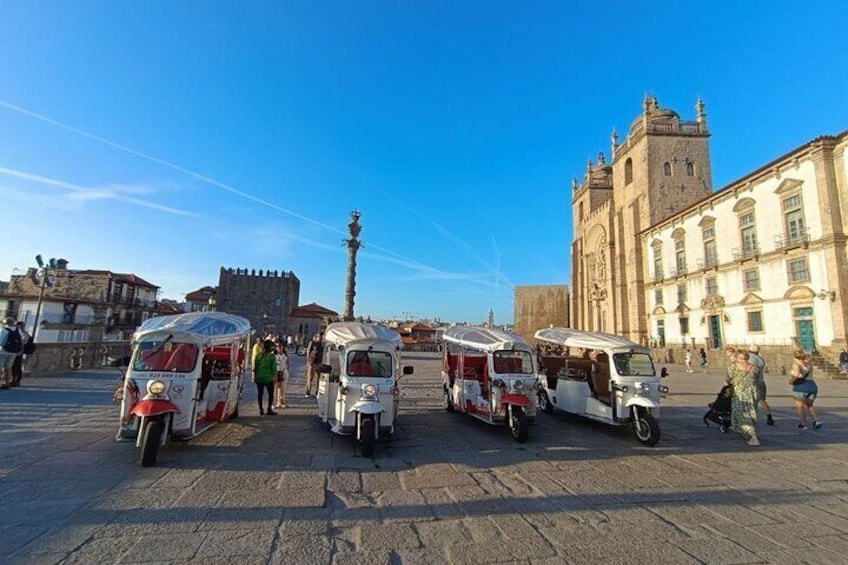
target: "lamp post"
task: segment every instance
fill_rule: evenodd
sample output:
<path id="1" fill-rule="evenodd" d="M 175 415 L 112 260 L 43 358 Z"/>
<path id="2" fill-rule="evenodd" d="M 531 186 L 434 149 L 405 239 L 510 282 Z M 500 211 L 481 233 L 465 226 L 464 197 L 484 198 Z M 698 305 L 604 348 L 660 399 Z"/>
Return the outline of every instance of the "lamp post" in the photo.
<path id="1" fill-rule="evenodd" d="M 57 264 L 56 259 L 51 258 L 47 264 L 44 263 L 41 255 L 36 255 L 35 258 L 41 272 L 39 287 L 39 293 L 33 329 L 32 336 L 33 343 L 36 343 L 36 338 L 43 300 L 45 288 L 50 287 L 52 288 L 52 282 L 48 281 L 49 273 L 50 269 L 55 268 Z"/>
<path id="2" fill-rule="evenodd" d="M 268 313 L 264 312 L 262 316 L 263 320 L 263 339 L 267 333 L 267 331 L 268 321 L 270 317 Z"/>

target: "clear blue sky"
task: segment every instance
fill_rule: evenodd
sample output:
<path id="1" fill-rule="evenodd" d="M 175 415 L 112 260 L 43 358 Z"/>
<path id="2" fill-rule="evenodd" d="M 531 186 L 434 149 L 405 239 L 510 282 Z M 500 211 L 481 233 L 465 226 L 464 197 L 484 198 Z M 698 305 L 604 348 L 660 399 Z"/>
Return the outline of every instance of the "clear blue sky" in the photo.
<path id="1" fill-rule="evenodd" d="M 491 307 L 498 323 L 512 321 L 514 285 L 570 283 L 570 178 L 583 173 L 587 159 L 608 150 L 613 125 L 623 134 L 639 112 L 646 91 L 691 120 L 698 94 L 706 100 L 716 189 L 813 138 L 848 129 L 848 4 L 841 2 L 504 2 L 489 0 L 476 2 L 111 2 L 5 2 L 0 19 L 0 199 L 5 235 L 0 253 L 0 279 L 34 264 L 34 254 L 68 258 L 71 267 L 133 272 L 162 287 L 164 297 L 178 298 L 199 286 L 216 284 L 219 266 L 293 270 L 302 281 L 301 303 L 315 302 L 342 311 L 346 256 L 340 242 L 352 208 L 362 211 L 364 249 L 359 260 L 357 314 L 483 321 Z"/>

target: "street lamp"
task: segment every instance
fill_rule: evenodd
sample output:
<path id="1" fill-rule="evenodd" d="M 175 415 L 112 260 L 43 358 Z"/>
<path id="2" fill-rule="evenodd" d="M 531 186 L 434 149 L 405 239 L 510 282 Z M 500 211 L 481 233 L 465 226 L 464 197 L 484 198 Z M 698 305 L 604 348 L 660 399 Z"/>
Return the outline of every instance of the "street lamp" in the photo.
<path id="1" fill-rule="evenodd" d="M 56 268 L 57 264 L 57 260 L 52 257 L 46 265 L 39 253 L 35 258 L 41 272 L 40 281 L 36 280 L 39 285 L 39 294 L 36 311 L 32 335 L 33 344 L 35 343 L 38 330 L 38 325 L 41 314 L 43 299 L 45 288 L 53 288 L 53 282 L 49 277 L 50 270 Z"/>
<path id="2" fill-rule="evenodd" d="M 270 317 L 268 313 L 264 312 L 262 316 L 263 320 L 263 338 L 265 333 L 267 335 L 267 331 L 268 321 Z"/>

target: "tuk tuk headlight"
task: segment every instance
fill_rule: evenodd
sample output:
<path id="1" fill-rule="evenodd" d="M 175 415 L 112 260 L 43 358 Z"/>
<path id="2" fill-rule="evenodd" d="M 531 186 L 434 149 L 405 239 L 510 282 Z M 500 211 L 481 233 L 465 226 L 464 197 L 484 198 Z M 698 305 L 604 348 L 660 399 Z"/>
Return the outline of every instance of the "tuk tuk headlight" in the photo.
<path id="1" fill-rule="evenodd" d="M 368 399 L 375 399 L 378 390 L 376 385 L 372 384 L 363 384 L 361 388 L 362 396 Z"/>
<path id="2" fill-rule="evenodd" d="M 147 383 L 147 392 L 151 395 L 158 396 L 163 394 L 167 390 L 167 386 L 164 382 L 157 380 L 152 380 Z"/>
<path id="3" fill-rule="evenodd" d="M 515 381 L 512 385 L 512 391 L 516 394 L 523 395 L 525 391 L 525 386 L 523 382 L 521 381 Z"/>
<path id="4" fill-rule="evenodd" d="M 650 395 L 650 385 L 646 383 L 637 383 L 635 387 L 635 395 L 648 396 Z"/>

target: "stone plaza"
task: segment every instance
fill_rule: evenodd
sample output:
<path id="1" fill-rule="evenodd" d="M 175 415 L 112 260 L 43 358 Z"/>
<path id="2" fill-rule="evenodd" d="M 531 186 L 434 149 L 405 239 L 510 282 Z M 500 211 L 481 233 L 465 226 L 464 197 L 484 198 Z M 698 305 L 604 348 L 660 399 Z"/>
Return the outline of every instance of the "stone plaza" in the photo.
<path id="1" fill-rule="evenodd" d="M 140 468 L 133 444 L 115 442 L 118 409 L 110 400 L 121 378 L 117 370 L 73 372 L 31 377 L 0 400 L 0 563 L 321 563 L 535 563 L 845 563 L 848 555 L 848 448 L 846 444 L 848 381 L 820 381 L 823 428 L 817 431 L 796 430 L 786 376 L 767 375 L 777 426 L 760 428 L 761 448 L 748 447 L 740 437 L 704 425 L 701 418 L 724 380 L 720 368 L 689 375 L 673 364 L 665 383 L 672 389 L 661 412 L 662 439 L 656 448 L 641 447 L 629 428 L 614 428 L 561 414 L 538 414 L 527 444 L 514 443 L 506 428 L 491 427 L 464 415 L 446 413 L 442 406 L 440 362 L 436 354 L 406 354 L 416 373 L 404 379 L 398 433 L 381 442 L 373 459 L 359 456 L 352 439 L 332 435 L 317 419 L 314 398 L 303 398 L 303 359 L 296 357 L 287 408 L 275 417 L 259 417 L 253 384 L 246 384 L 240 419 L 218 426 L 187 443 L 170 444 L 162 450 L 155 468 Z"/>

